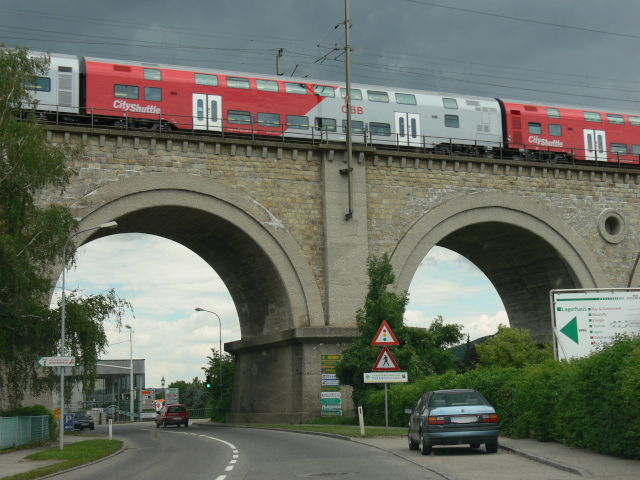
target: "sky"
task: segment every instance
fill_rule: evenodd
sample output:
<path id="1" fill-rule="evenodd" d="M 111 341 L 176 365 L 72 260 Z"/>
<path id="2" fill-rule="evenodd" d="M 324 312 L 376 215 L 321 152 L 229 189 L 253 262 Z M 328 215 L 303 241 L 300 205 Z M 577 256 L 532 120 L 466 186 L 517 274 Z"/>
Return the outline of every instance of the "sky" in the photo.
<path id="1" fill-rule="evenodd" d="M 352 82 L 597 108 L 612 112 L 640 112 L 640 65 L 638 61 L 640 4 L 637 0 L 433 0 L 350 0 Z M 211 0 L 155 1 L 0 0 L 0 42 L 51 52 L 269 74 L 276 74 L 276 56 L 282 48 L 282 74 L 343 82 L 345 74 L 344 51 L 344 0 Z M 98 240 L 80 249 L 76 268 L 69 272 L 67 284 L 95 294 L 112 287 L 134 305 L 135 317 L 124 320 L 132 325 L 134 358 L 147 358 L 147 386 L 159 386 L 161 376 L 168 382 L 202 377 L 201 368 L 219 340 L 218 320 L 211 314 L 193 311 L 197 307 L 215 311 L 222 318 L 222 343 L 240 339 L 237 316 L 232 301 L 215 272 L 191 252 L 173 242 L 132 233 Z M 472 339 L 496 332 L 498 323 L 509 324 L 502 303 L 490 283 L 469 261 L 446 249 L 434 248 L 419 267 L 409 290 L 411 302 L 406 313 L 407 324 L 426 327 L 434 316 L 442 315 L 446 322 L 460 323 Z M 107 323 L 110 346 L 105 358 L 129 358 L 128 330 L 117 332 Z M 462 304 L 452 299 L 463 289 L 470 294 Z"/>

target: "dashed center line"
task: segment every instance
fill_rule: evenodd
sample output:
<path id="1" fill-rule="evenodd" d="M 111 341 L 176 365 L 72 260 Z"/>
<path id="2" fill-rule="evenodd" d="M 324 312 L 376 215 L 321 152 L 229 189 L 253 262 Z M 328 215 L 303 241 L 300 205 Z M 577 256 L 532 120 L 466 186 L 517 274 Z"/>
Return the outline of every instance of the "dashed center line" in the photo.
<path id="1" fill-rule="evenodd" d="M 225 469 L 226 473 L 232 471 L 239 458 L 239 453 L 237 448 L 232 444 L 228 442 L 218 438 L 206 435 L 198 434 L 194 433 L 178 432 L 174 433 L 181 433 L 187 435 L 192 435 L 199 436 L 220 442 L 228 446 L 232 449 L 232 460 L 230 460 L 229 465 Z M 216 480 L 225 480 L 228 475 L 221 475 L 216 478 Z"/>

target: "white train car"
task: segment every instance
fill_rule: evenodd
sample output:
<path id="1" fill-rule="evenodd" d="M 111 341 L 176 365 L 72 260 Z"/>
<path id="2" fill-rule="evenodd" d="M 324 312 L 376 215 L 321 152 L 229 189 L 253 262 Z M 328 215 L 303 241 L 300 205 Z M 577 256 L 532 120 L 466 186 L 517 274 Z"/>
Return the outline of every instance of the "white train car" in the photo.
<path id="1" fill-rule="evenodd" d="M 38 112 L 48 112 L 42 115 L 78 114 L 80 106 L 80 76 L 79 61 L 77 56 L 61 54 L 50 54 L 50 63 L 48 75 L 37 79 L 36 85 L 29 87 L 35 91 L 35 98 L 38 102 Z M 45 56 L 42 52 L 30 51 L 30 56 Z"/>

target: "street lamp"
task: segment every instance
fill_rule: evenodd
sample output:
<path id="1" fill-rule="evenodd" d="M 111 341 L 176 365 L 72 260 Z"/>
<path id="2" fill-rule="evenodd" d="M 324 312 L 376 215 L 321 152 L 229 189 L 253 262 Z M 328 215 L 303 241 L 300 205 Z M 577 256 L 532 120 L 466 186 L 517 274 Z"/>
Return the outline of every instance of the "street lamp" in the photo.
<path id="1" fill-rule="evenodd" d="M 102 228 L 114 228 L 118 226 L 115 220 L 107 223 L 81 230 L 71 235 L 64 244 L 63 251 L 62 291 L 61 312 L 61 357 L 65 357 L 65 288 L 66 256 L 66 248 L 71 239 L 80 234 L 85 232 Z M 63 450 L 64 420 L 64 375 L 65 367 L 60 367 L 60 413 L 59 426 L 60 430 L 59 435 L 59 450 Z"/>
<path id="2" fill-rule="evenodd" d="M 221 355 L 222 353 L 221 330 L 221 320 L 219 316 L 214 312 L 197 307 L 195 311 L 199 312 L 202 311 L 214 314 L 218 318 L 219 322 L 220 345 L 219 352 L 219 362 L 220 372 L 219 376 L 220 398 L 220 408 L 222 408 L 223 395 L 222 392 L 222 359 Z"/>
<path id="3" fill-rule="evenodd" d="M 132 333 L 133 331 L 131 325 L 124 325 L 130 332 L 130 417 L 133 421 L 134 408 L 133 385 L 133 367 L 132 344 Z"/>

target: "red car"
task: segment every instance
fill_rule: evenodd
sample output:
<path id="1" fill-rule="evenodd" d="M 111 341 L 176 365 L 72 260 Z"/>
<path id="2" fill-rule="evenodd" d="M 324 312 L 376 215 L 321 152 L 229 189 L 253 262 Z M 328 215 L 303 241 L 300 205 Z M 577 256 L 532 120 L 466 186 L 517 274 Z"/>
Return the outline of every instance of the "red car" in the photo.
<path id="1" fill-rule="evenodd" d="M 177 425 L 178 428 L 182 423 L 186 427 L 188 427 L 189 417 L 186 407 L 184 405 L 177 404 L 173 405 L 167 405 L 163 407 L 156 417 L 156 427 L 171 425 Z"/>

